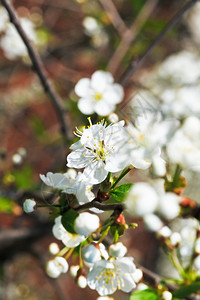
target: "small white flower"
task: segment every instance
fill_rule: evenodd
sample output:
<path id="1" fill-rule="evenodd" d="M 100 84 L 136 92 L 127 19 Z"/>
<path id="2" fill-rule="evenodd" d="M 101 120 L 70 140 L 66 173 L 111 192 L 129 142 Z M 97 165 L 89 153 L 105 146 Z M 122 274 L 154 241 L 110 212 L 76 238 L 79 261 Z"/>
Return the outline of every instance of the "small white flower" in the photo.
<path id="1" fill-rule="evenodd" d="M 103 181 L 106 177 L 109 172 L 117 172 L 123 170 L 129 164 L 127 161 L 127 157 L 125 154 L 126 150 L 125 143 L 124 121 L 113 124 L 106 127 L 106 123 L 102 122 L 93 126 L 89 118 L 90 124 L 89 128 L 83 129 L 82 133 L 78 128 L 75 134 L 80 137 L 80 141 L 77 142 L 69 148 L 73 150 L 67 157 L 67 166 L 77 168 L 85 168 L 83 174 L 87 180 L 92 184 L 97 184 Z"/>
<path id="2" fill-rule="evenodd" d="M 81 235 L 87 236 L 98 229 L 100 225 L 100 222 L 99 217 L 93 214 L 91 214 L 87 212 L 82 212 L 84 213 L 80 213 L 78 217 L 75 220 L 74 224 L 74 228 L 77 233 Z"/>
<path id="3" fill-rule="evenodd" d="M 1 38 L 0 45 L 4 51 L 7 58 L 11 59 L 15 59 L 15 58 L 27 55 L 27 50 L 24 44 L 24 43 L 18 33 L 13 24 L 8 23 L 6 27 L 5 33 L 3 37 Z M 25 18 L 21 18 L 20 21 L 22 27 L 27 35 L 31 41 L 36 42 L 36 37 L 33 24 L 31 21 Z"/>
<path id="4" fill-rule="evenodd" d="M 116 83 L 114 84 L 114 80 L 112 74 L 108 72 L 101 71 L 97 71 L 92 75 L 91 79 L 85 78 L 79 80 L 75 87 L 75 91 L 78 96 L 81 97 L 78 103 L 78 107 L 83 114 L 89 115 L 95 112 L 99 115 L 103 116 L 107 116 L 115 110 L 115 106 L 122 101 L 124 94 L 123 89 L 121 85 Z"/>
<path id="5" fill-rule="evenodd" d="M 118 289 L 128 293 L 134 288 L 137 287 L 131 275 L 135 270 L 136 268 L 133 262 L 133 259 L 129 257 L 124 257 L 122 258 L 114 259 L 109 261 L 105 260 L 98 261 L 94 265 L 90 270 L 87 277 L 88 286 L 92 289 L 96 289 L 98 293 L 102 296 L 104 296 L 112 294 Z"/>
<path id="6" fill-rule="evenodd" d="M 53 233 L 53 234 L 57 239 L 62 240 L 63 244 L 68 247 L 71 248 L 78 246 L 80 243 L 86 239 L 84 235 L 77 234 L 73 234 L 67 231 L 63 226 L 61 222 L 61 216 L 60 216 L 55 219 L 55 223 L 52 229 Z"/>
<path id="7" fill-rule="evenodd" d="M 91 190 L 92 186 L 88 184 L 85 180 L 86 180 L 85 176 L 80 172 L 77 174 L 75 170 L 71 169 L 70 169 L 64 174 L 48 172 L 45 177 L 45 175 L 40 175 L 41 180 L 47 185 L 52 187 L 58 189 L 62 190 L 64 193 L 77 195 L 76 196 L 80 204 L 81 204 L 89 202 L 93 200 L 95 196 L 92 192 Z"/>
<path id="8" fill-rule="evenodd" d="M 49 252 L 53 255 L 57 255 L 59 253 L 60 249 L 57 243 L 51 243 L 49 246 Z"/>
<path id="9" fill-rule="evenodd" d="M 164 291 L 162 294 L 162 300 L 172 300 L 173 295 L 172 297 L 172 295 L 173 294 L 168 291 Z"/>
<path id="10" fill-rule="evenodd" d="M 48 275 L 52 278 L 57 278 L 62 273 L 66 273 L 68 270 L 68 264 L 66 260 L 62 257 L 55 257 L 55 258 L 49 261 L 48 262 L 46 267 L 46 271 Z"/>
<path id="11" fill-rule="evenodd" d="M 113 257 L 124 257 L 124 256 L 127 252 L 127 248 L 120 242 L 110 245 L 109 250 L 109 255 Z"/>
<path id="12" fill-rule="evenodd" d="M 163 223 L 159 217 L 157 215 L 153 214 L 146 214 L 143 218 L 144 223 L 146 228 L 151 231 L 156 232 L 162 228 L 163 227 Z"/>
<path id="13" fill-rule="evenodd" d="M 81 288 L 86 288 L 87 284 L 87 280 L 85 276 L 84 275 L 80 275 L 77 279 L 77 285 Z"/>
<path id="14" fill-rule="evenodd" d="M 178 130 L 176 132 L 171 140 L 167 146 L 167 153 L 171 162 L 180 165 L 184 169 L 189 169 L 200 173 L 200 163 L 199 165 L 200 157 L 200 138 L 199 140 L 200 132 L 200 120 L 193 116 L 186 119 L 182 127 Z"/>
<path id="15" fill-rule="evenodd" d="M 22 163 L 22 156 L 17 153 L 16 153 L 12 156 L 12 160 L 14 164 L 19 165 Z"/>
<path id="16" fill-rule="evenodd" d="M 158 204 L 158 197 L 153 187 L 147 183 L 140 182 L 135 184 L 134 185 L 130 190 L 127 196 L 125 204 L 127 209 L 130 214 L 137 216 L 141 216 L 154 212 Z"/>
<path id="17" fill-rule="evenodd" d="M 27 213 L 32 213 L 36 208 L 37 204 L 35 200 L 30 199 L 26 199 L 23 204 L 23 210 Z"/>

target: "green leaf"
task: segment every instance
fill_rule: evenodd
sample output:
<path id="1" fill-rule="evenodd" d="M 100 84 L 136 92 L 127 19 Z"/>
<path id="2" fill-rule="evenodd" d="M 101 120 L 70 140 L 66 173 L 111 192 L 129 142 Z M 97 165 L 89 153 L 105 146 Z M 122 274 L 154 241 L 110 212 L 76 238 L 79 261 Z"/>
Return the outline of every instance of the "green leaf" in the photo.
<path id="1" fill-rule="evenodd" d="M 133 185 L 132 183 L 128 183 L 130 184 L 125 184 L 121 185 L 118 187 L 112 190 L 110 193 L 115 199 L 118 202 L 123 202 L 125 199 L 125 197 L 127 193 Z"/>
<path id="2" fill-rule="evenodd" d="M 199 292 L 200 292 L 200 280 L 199 282 L 195 282 L 190 284 L 191 285 L 187 285 L 183 287 L 182 287 L 174 292 L 173 291 L 173 296 L 177 298 L 182 299 L 194 293 Z"/>
<path id="3" fill-rule="evenodd" d="M 71 233 L 76 234 L 75 230 L 74 229 L 74 222 L 76 218 L 77 218 L 79 214 L 74 210 L 71 209 L 64 213 L 61 220 L 62 224 L 67 231 Z"/>
<path id="4" fill-rule="evenodd" d="M 140 291 L 133 292 L 129 299 L 130 300 L 158 300 L 159 298 L 155 291 L 152 291 L 154 290 L 147 288 L 149 289 L 147 289 Z"/>
<path id="5" fill-rule="evenodd" d="M 31 167 L 32 166 L 27 165 L 22 168 L 23 169 L 18 170 L 14 170 L 12 175 L 14 176 L 16 187 L 19 189 L 25 189 L 34 188 L 33 180 L 32 179 L 33 175 L 33 171 Z"/>
<path id="6" fill-rule="evenodd" d="M 0 212 L 7 213 L 12 213 L 13 208 L 14 204 L 12 200 L 8 198 L 4 197 L 0 197 Z"/>

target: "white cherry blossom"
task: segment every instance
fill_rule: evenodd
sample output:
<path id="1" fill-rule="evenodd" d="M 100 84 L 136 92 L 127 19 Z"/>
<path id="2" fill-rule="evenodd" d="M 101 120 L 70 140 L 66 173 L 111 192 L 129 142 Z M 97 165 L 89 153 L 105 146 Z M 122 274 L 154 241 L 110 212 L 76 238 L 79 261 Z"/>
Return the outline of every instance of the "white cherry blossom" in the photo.
<path id="1" fill-rule="evenodd" d="M 136 287 L 136 285 L 131 275 L 136 269 L 135 265 L 133 262 L 133 258 L 129 257 L 116 258 L 118 259 L 113 258 L 109 260 L 103 260 L 97 261 L 94 265 L 90 270 L 88 274 L 87 279 L 88 286 L 92 289 L 96 289 L 98 293 L 102 296 L 104 296 L 112 294 L 118 289 L 128 293 L 129 292 Z"/>
<path id="2" fill-rule="evenodd" d="M 93 200 L 95 196 L 91 190 L 92 186 L 88 184 L 85 180 L 86 180 L 86 177 L 80 172 L 79 171 L 77 175 L 76 170 L 70 169 L 65 173 L 63 174 L 59 173 L 55 173 L 49 172 L 45 175 L 40 175 L 41 180 L 47 185 L 57 189 L 59 189 L 68 194 L 72 194 L 76 195 L 77 199 L 79 202 L 81 204 L 89 202 Z"/>
<path id="3" fill-rule="evenodd" d="M 124 121 L 113 124 L 106 127 L 106 123 L 102 122 L 94 125 L 92 125 L 90 120 L 90 126 L 82 132 L 77 129 L 75 134 L 80 137 L 80 140 L 74 144 L 69 148 L 73 150 L 67 157 L 67 166 L 74 168 L 85 168 L 83 173 L 88 181 L 92 184 L 97 184 L 103 181 L 106 177 L 109 172 L 117 172 L 123 170 L 128 164 L 126 150 L 126 135 L 123 127 Z"/>
<path id="4" fill-rule="evenodd" d="M 73 234 L 67 231 L 63 226 L 61 222 L 61 216 L 60 216 L 55 219 L 55 223 L 52 229 L 53 233 L 53 234 L 57 239 L 62 240 L 63 244 L 68 247 L 71 248 L 78 246 L 81 242 L 85 240 L 87 238 L 83 235 L 77 234 Z"/>
<path id="5" fill-rule="evenodd" d="M 186 119 L 182 127 L 178 130 L 176 132 L 171 140 L 167 146 L 167 153 L 171 162 L 180 165 L 183 169 L 187 169 L 195 171 L 200 173 L 200 121 L 197 117 L 191 116 Z"/>
<path id="6" fill-rule="evenodd" d="M 127 249 L 121 242 L 117 242 L 117 243 L 110 245 L 109 250 L 109 255 L 113 257 L 122 257 L 127 253 Z"/>
<path id="7" fill-rule="evenodd" d="M 0 41 L 0 45 L 4 51 L 5 54 L 7 58 L 12 59 L 13 59 L 27 55 L 27 50 L 24 44 L 24 43 L 18 33 L 13 24 L 9 23 L 8 23 L 6 27 L 5 32 Z M 27 35 L 29 37 L 30 41 L 35 42 L 37 41 L 36 36 L 34 29 L 33 23 L 29 20 L 25 18 L 20 18 L 20 22 L 22 27 Z"/>
<path id="8" fill-rule="evenodd" d="M 78 104 L 80 111 L 84 114 L 89 115 L 95 112 L 99 115 L 103 116 L 107 116 L 115 110 L 116 105 L 122 101 L 124 94 L 122 86 L 120 84 L 114 83 L 114 79 L 111 73 L 103 71 L 97 71 L 92 75 L 91 79 L 87 78 L 82 79 L 76 84 L 75 89 L 76 94 L 80 97 Z"/>

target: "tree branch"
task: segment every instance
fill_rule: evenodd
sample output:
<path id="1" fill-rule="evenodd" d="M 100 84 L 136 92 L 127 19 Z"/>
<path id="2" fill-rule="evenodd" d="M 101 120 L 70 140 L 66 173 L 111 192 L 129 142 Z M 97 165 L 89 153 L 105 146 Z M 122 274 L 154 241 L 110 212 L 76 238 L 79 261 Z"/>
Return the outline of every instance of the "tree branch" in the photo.
<path id="1" fill-rule="evenodd" d="M 139 68 L 146 58 L 152 51 L 161 41 L 170 30 L 178 23 L 185 13 L 195 5 L 199 0 L 191 0 L 190 2 L 186 3 L 186 4 L 169 22 L 164 29 L 155 39 L 143 54 L 139 59 L 138 61 L 132 61 L 131 65 L 128 68 L 122 76 L 119 82 L 124 85 L 126 84 L 129 79 L 138 68 Z"/>
<path id="2" fill-rule="evenodd" d="M 11 21 L 15 27 L 17 31 L 21 37 L 27 49 L 28 53 L 33 65 L 34 70 L 38 76 L 46 94 L 48 95 L 51 101 L 57 115 L 59 121 L 61 125 L 61 132 L 65 139 L 65 141 L 68 137 L 67 125 L 66 114 L 67 113 L 62 101 L 60 97 L 57 93 L 54 87 L 47 74 L 43 64 L 38 54 L 31 44 L 31 43 L 23 29 L 20 23 L 19 17 L 17 15 L 14 8 L 9 0 L 1 0 L 2 5 L 4 6 L 8 13 Z"/>
<path id="3" fill-rule="evenodd" d="M 156 6 L 158 2 L 158 0 L 151 0 L 146 2 L 146 3 L 139 14 L 136 18 L 131 27 L 128 29 L 126 31 L 123 35 L 120 43 L 117 49 L 114 53 L 110 60 L 108 67 L 108 69 L 113 75 L 117 70 L 121 61 L 125 55 L 131 44 L 151 14 Z"/>
<path id="4" fill-rule="evenodd" d="M 124 205 L 122 204 L 103 204 L 96 200 L 99 198 L 96 198 L 90 202 L 86 203 L 82 205 L 80 205 L 74 208 L 73 209 L 77 211 L 83 211 L 90 208 L 97 208 L 101 210 L 106 211 L 116 210 L 118 209 L 123 211 L 124 209 Z"/>
<path id="5" fill-rule="evenodd" d="M 113 25 L 122 37 L 127 30 L 127 28 L 125 24 L 121 18 L 114 4 L 113 4 L 112 0 L 99 0 L 101 4 L 104 8 Z"/>

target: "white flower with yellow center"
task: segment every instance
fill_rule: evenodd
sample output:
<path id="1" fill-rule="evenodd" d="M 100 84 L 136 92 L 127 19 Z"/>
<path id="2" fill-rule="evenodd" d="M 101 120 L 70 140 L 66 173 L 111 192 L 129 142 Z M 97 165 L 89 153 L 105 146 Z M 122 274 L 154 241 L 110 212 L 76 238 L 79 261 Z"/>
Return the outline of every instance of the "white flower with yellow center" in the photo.
<path id="1" fill-rule="evenodd" d="M 135 264 L 133 262 L 133 258 L 129 257 L 116 258 L 118 259 L 113 258 L 110 260 L 103 260 L 97 261 L 94 265 L 90 270 L 87 277 L 87 281 L 88 285 L 91 289 L 95 289 L 102 296 L 113 294 L 117 289 L 129 293 L 134 287 L 135 289 L 136 285 L 131 274 L 136 270 Z"/>
<path id="2" fill-rule="evenodd" d="M 91 79 L 87 78 L 83 78 L 79 80 L 75 87 L 75 92 L 80 98 L 78 103 L 78 107 L 83 114 L 89 115 L 95 112 L 99 115 L 103 116 L 107 116 L 115 110 L 115 106 L 122 101 L 124 94 L 123 89 L 121 85 L 116 83 L 114 85 L 114 79 L 111 73 L 103 71 L 97 71 L 92 75 Z"/>
<path id="3" fill-rule="evenodd" d="M 77 234 L 73 234 L 67 231 L 63 226 L 61 222 L 61 216 L 60 216 L 55 219 L 55 223 L 52 230 L 53 232 L 53 234 L 57 239 L 62 240 L 63 244 L 68 247 L 71 248 L 78 246 L 81 242 L 85 240 L 87 238 L 83 235 Z"/>
<path id="4" fill-rule="evenodd" d="M 83 130 L 83 132 L 77 129 L 75 133 L 81 139 L 70 147 L 73 151 L 68 155 L 67 160 L 67 167 L 78 168 L 85 168 L 83 173 L 85 177 L 90 184 L 97 184 L 103 181 L 106 177 L 109 172 L 117 172 L 123 170 L 128 164 L 128 160 L 126 154 L 126 134 L 123 127 L 124 121 L 113 124 L 106 127 L 106 123 L 102 122 L 94 125 L 93 126 L 89 118 L 90 124 L 89 128 Z"/>

